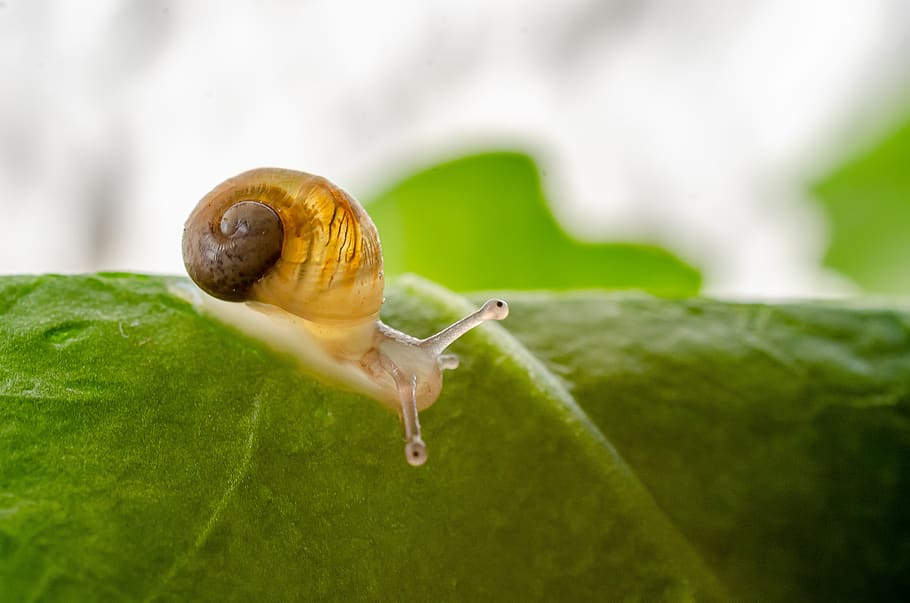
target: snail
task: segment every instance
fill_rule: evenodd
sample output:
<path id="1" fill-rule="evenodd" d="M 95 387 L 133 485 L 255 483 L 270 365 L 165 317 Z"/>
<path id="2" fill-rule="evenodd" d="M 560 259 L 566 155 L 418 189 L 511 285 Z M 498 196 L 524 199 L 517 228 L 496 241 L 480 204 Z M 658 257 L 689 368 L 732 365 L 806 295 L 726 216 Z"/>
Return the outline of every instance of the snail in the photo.
<path id="1" fill-rule="evenodd" d="M 353 197 L 321 176 L 279 168 L 258 168 L 226 180 L 202 198 L 185 223 L 182 242 L 183 257 L 187 273 L 200 289 L 226 306 L 248 306 L 257 312 L 240 314 L 226 307 L 221 312 L 234 324 L 255 335 L 271 330 L 285 348 L 299 353 L 311 369 L 379 401 L 399 415 L 405 439 L 405 456 L 410 465 L 422 465 L 427 459 L 427 448 L 422 438 L 418 413 L 436 402 L 442 387 L 442 370 L 458 368 L 458 357 L 444 352 L 459 337 L 485 321 L 505 319 L 509 309 L 505 301 L 491 298 L 479 309 L 433 336 L 418 340 L 379 321 L 384 285 L 381 248 L 377 230 L 365 210 Z"/>

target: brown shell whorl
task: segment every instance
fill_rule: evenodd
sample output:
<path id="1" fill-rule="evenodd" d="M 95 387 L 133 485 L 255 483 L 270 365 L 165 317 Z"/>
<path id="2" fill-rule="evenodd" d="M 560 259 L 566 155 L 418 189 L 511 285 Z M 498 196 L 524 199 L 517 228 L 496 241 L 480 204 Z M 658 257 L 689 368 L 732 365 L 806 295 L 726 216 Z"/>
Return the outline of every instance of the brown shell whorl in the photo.
<path id="1" fill-rule="evenodd" d="M 249 290 L 278 260 L 282 252 L 284 229 L 280 218 L 272 208 L 256 200 L 243 200 L 230 205 L 220 217 L 193 214 L 185 225 L 182 244 L 184 261 L 188 274 L 199 287 L 215 297 L 228 301 L 244 301 L 249 299 Z"/>

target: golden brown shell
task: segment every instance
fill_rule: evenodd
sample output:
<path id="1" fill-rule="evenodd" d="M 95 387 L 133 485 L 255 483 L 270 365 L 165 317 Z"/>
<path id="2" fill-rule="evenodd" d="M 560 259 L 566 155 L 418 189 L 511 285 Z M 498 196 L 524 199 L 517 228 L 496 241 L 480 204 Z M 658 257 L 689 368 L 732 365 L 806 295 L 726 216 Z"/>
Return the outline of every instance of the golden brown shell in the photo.
<path id="1" fill-rule="evenodd" d="M 306 173 L 276 168 L 260 168 L 245 172 L 220 184 L 201 200 L 186 222 L 183 238 L 184 263 L 191 278 L 205 291 L 216 297 L 230 301 L 257 301 L 274 305 L 309 320 L 330 324 L 344 324 L 377 319 L 383 296 L 383 282 L 381 249 L 377 231 L 369 216 L 356 200 L 324 178 Z"/>

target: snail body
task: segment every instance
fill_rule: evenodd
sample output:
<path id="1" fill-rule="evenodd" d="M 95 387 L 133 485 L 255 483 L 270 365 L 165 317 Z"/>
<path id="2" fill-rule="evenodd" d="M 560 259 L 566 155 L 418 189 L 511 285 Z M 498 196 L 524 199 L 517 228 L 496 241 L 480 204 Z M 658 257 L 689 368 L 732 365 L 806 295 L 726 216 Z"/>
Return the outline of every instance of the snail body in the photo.
<path id="1" fill-rule="evenodd" d="M 208 295 L 227 304 L 215 303 L 227 319 L 253 334 L 274 329 L 276 337 L 299 354 L 310 369 L 372 397 L 398 413 L 404 430 L 406 459 L 413 465 L 420 465 L 428 458 L 418 422 L 418 412 L 433 404 L 441 393 L 443 369 L 457 368 L 457 358 L 443 352 L 457 338 L 488 319 L 501 320 L 509 313 L 506 302 L 496 299 L 488 301 L 480 309 L 431 337 L 420 340 L 383 324 L 378 318 L 383 299 L 382 255 L 378 233 L 368 214 L 354 198 L 321 176 L 277 168 L 261 168 L 247 171 L 218 185 L 199 202 L 185 224 L 182 242 L 184 262 L 190 278 Z M 256 316 L 233 310 L 232 306 L 254 308 Z"/>

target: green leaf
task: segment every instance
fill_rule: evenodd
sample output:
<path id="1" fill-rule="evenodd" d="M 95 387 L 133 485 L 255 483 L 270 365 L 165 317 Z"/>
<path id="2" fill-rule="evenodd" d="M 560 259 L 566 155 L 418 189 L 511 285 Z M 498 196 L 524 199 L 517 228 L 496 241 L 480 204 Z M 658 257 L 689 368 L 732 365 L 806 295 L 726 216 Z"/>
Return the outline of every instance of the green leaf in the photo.
<path id="1" fill-rule="evenodd" d="M 716 580 L 599 431 L 579 409 L 557 379 L 500 327 L 490 324 L 459 343 L 463 366 L 450 375 L 438 404 L 421 415 L 430 452 L 428 464 L 416 470 L 404 462 L 397 419 L 370 400 L 323 385 L 300 372 L 293 362 L 201 315 L 167 288 L 177 280 L 115 274 L 77 277 L 12 277 L 0 279 L 0 592 L 5 600 L 79 601 L 106 600 L 725 600 Z M 418 335 L 429 333 L 465 311 L 464 301 L 413 278 L 388 289 L 384 320 Z"/>
<path id="2" fill-rule="evenodd" d="M 841 272 L 869 291 L 888 293 L 910 293 L 910 272 L 907 268 L 910 263 L 910 118 L 876 146 L 860 154 L 826 178 L 814 189 L 829 217 L 833 231 L 831 242 L 825 257 L 825 264 Z"/>
<path id="3" fill-rule="evenodd" d="M 666 296 L 696 294 L 702 281 L 698 272 L 660 247 L 628 243 L 595 244 L 576 241 L 559 228 L 544 197 L 536 164 L 526 155 L 502 152 L 475 155 L 442 164 L 414 175 L 366 205 L 383 241 L 385 270 L 389 274 L 415 272 L 459 291 L 490 289 L 561 289 L 584 288 L 639 289 Z"/>
<path id="4" fill-rule="evenodd" d="M 507 294 L 512 309 L 507 325 L 510 331 L 564 380 L 589 417 L 613 443 L 668 516 L 705 559 L 736 600 L 777 601 L 903 601 L 910 590 L 910 328 L 910 310 L 816 303 L 773 305 L 723 303 L 706 300 L 665 301 L 648 297 L 577 293 L 559 295 Z"/>
<path id="5" fill-rule="evenodd" d="M 432 456 L 426 466 L 414 470 L 403 460 L 396 419 L 371 401 L 324 386 L 300 373 L 292 362 L 214 322 L 168 292 L 174 279 L 105 275 L 81 277 L 15 277 L 0 279 L 0 592 L 9 600 L 438 599 L 691 600 L 902 600 L 910 585 L 910 521 L 910 310 L 816 303 L 769 306 L 589 293 L 508 295 L 513 311 L 504 325 L 537 355 L 533 356 L 497 324 L 485 327 L 459 343 L 463 366 L 449 376 L 440 402 L 421 416 Z M 463 301 L 412 277 L 390 288 L 383 319 L 421 336 L 465 312 Z"/>

